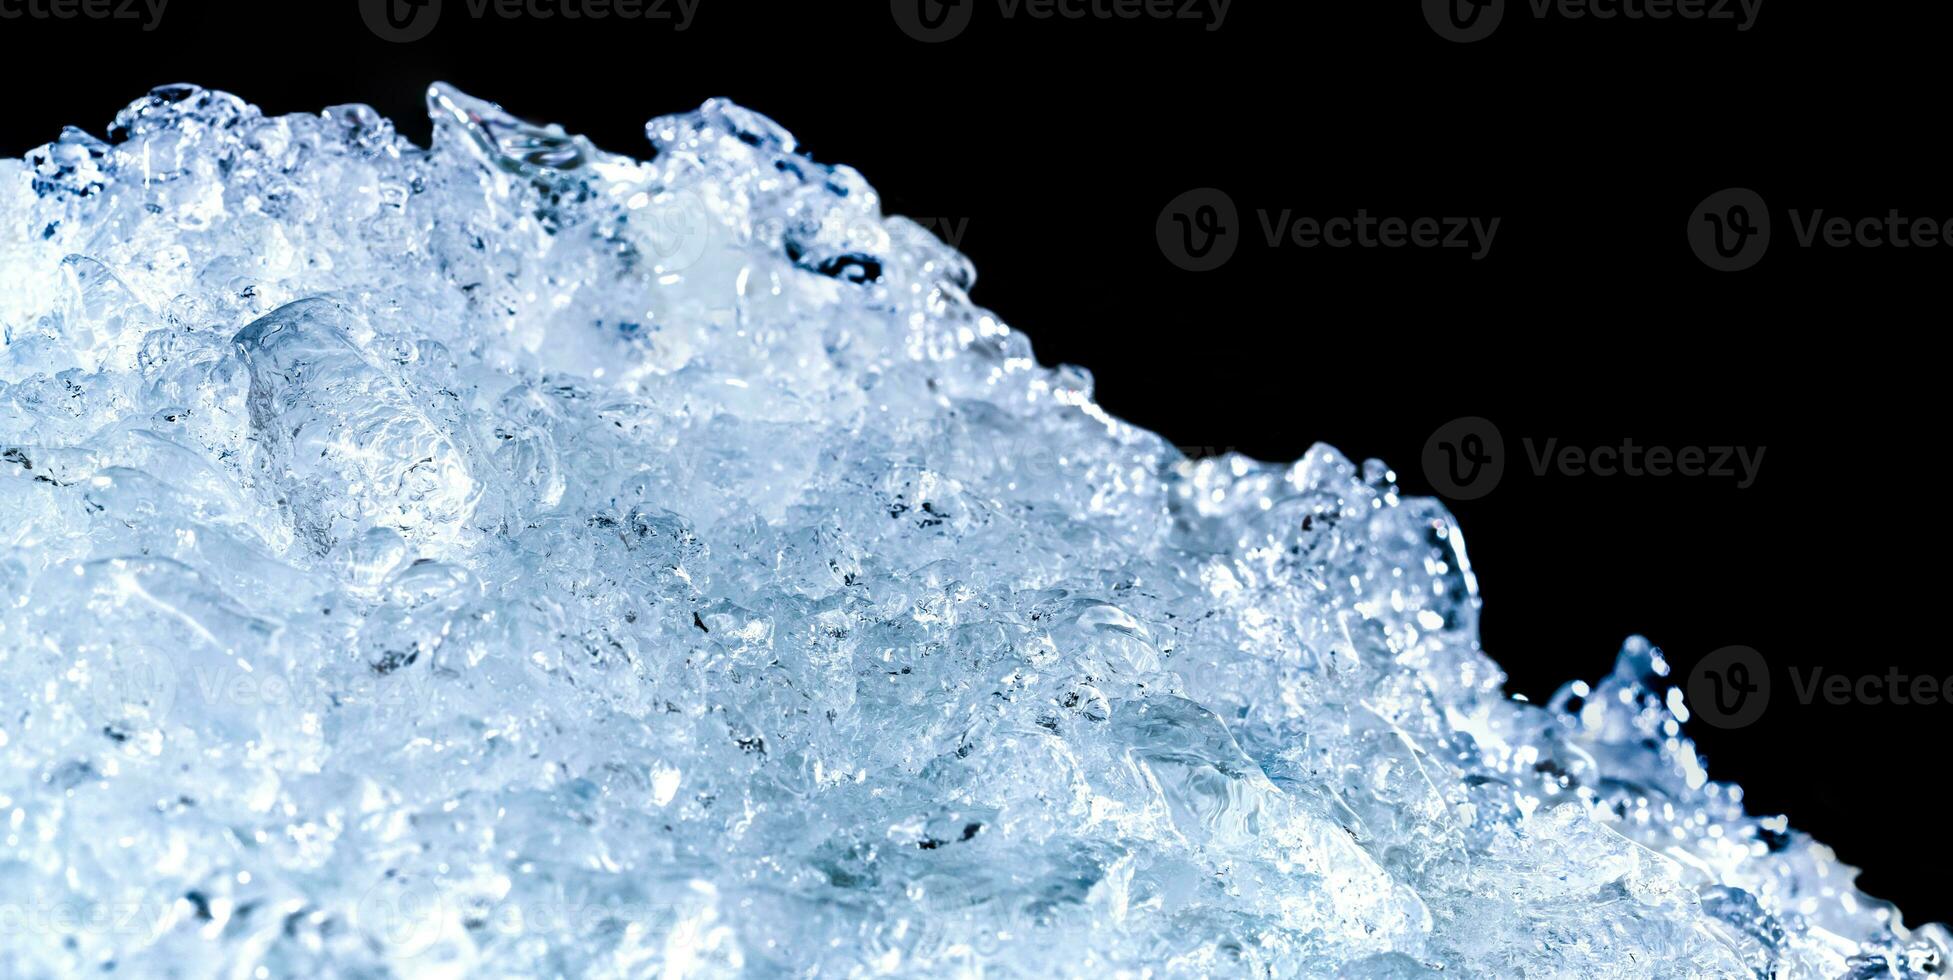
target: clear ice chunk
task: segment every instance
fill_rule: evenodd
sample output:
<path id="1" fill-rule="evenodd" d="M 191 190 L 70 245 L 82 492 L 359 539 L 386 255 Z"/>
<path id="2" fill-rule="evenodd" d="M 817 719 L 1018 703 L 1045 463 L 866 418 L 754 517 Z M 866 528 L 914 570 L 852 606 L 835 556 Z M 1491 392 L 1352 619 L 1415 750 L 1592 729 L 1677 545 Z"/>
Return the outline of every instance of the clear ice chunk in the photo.
<path id="1" fill-rule="evenodd" d="M 135 102 L 100 140 L 76 129 L 0 170 L 0 935 L 0 976 L 799 976 L 1926 977 L 1945 971 L 1949 937 L 1859 893 L 1830 851 L 1703 772 L 1660 650 L 1630 639 L 1613 674 L 1539 706 L 1511 699 L 1477 639 L 1478 590 L 1456 521 L 1435 501 L 1401 496 L 1387 467 L 1319 446 L 1290 466 L 1230 456 L 1196 461 L 1099 409 L 1085 371 L 1040 366 L 1025 338 L 970 301 L 971 264 L 911 221 L 889 215 L 857 172 L 812 162 L 773 121 L 722 100 L 647 124 L 652 153 L 637 161 L 442 86 L 429 93 L 433 146 L 416 148 L 363 105 L 274 118 L 224 93 L 174 85 Z"/>
<path id="2" fill-rule="evenodd" d="M 306 299 L 285 306 L 247 325 L 234 339 L 250 378 L 251 449 L 259 461 L 255 474 L 288 512 L 291 529 L 319 553 L 330 551 L 344 535 L 391 527 L 413 545 L 454 537 L 469 523 L 482 492 L 468 461 L 481 455 L 468 446 L 459 397 L 446 389 L 417 398 L 401 380 L 368 357 L 358 339 L 372 334 L 350 310 L 324 299 Z M 415 357 L 440 355 L 423 349 Z"/>

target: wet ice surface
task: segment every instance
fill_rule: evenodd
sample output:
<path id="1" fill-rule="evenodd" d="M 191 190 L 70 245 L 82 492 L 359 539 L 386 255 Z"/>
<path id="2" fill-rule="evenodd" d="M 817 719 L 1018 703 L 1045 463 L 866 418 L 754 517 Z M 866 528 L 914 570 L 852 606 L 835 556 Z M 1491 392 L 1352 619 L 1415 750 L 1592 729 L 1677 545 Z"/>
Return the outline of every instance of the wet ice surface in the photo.
<path id="1" fill-rule="evenodd" d="M 1686 714 L 1659 650 L 1630 639 L 1612 676 L 1541 707 L 1511 700 L 1476 638 L 1477 592 L 1456 524 L 1437 502 L 1399 496 L 1387 467 L 1318 447 L 1292 466 L 1227 457 L 1197 462 L 1097 409 L 1086 373 L 1039 366 L 1025 338 L 967 300 L 970 264 L 910 221 L 882 217 L 875 192 L 852 170 L 809 162 L 771 121 L 723 101 L 648 124 L 652 159 L 639 163 L 437 87 L 433 149 L 414 148 L 364 106 L 272 119 L 221 93 L 173 87 L 131 105 L 102 142 L 75 129 L 0 175 L 0 976 L 1071 975 L 1884 977 L 1937 975 L 1948 937 L 1852 890 L 1853 871 L 1781 820 L 1745 817 L 1737 787 L 1709 782 L 1677 719 Z"/>

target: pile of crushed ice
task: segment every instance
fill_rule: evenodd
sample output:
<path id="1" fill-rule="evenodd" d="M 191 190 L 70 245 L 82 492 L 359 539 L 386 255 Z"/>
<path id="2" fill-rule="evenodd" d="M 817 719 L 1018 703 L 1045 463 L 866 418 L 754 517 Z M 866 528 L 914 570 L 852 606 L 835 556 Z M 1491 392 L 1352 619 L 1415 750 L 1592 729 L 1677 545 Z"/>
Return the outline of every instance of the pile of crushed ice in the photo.
<path id="1" fill-rule="evenodd" d="M 968 300 L 971 265 L 909 220 L 888 217 L 856 171 L 811 163 L 775 123 L 724 101 L 648 124 L 654 155 L 638 162 L 437 86 L 432 149 L 415 148 L 365 106 L 271 119 L 230 95 L 174 86 L 124 110 L 104 141 L 78 130 L 0 169 L 0 968 L 3 976 L 1108 975 L 1917 977 L 1943 970 L 1949 938 L 1857 893 L 1829 850 L 1775 820 L 1745 817 L 1738 788 L 1706 780 L 1658 649 L 1630 640 L 1612 677 L 1541 707 L 1510 699 L 1476 639 L 1477 594 L 1457 526 L 1437 502 L 1399 496 L 1388 468 L 1320 447 L 1289 467 L 1230 457 L 1196 461 L 1098 409 L 1085 372 L 1039 366 L 1026 339 Z"/>

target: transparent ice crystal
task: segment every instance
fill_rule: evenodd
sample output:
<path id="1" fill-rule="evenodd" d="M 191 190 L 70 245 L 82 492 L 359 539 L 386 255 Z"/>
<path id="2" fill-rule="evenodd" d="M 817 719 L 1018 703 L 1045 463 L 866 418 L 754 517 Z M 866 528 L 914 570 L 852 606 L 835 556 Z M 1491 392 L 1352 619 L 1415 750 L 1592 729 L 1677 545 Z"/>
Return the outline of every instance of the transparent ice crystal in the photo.
<path id="1" fill-rule="evenodd" d="M 0 173 L 0 976 L 761 976 L 1920 977 L 1943 971 L 1949 937 L 1853 890 L 1853 871 L 1781 819 L 1745 816 L 1739 788 L 1707 779 L 1660 651 L 1630 639 L 1612 675 L 1540 706 L 1510 698 L 1477 640 L 1478 592 L 1455 521 L 1436 501 L 1400 496 L 1389 469 L 1319 446 L 1286 467 L 1234 456 L 1197 460 L 1100 410 L 1085 371 L 1039 366 L 1026 339 L 968 300 L 972 266 L 913 222 L 889 216 L 857 172 L 810 162 L 776 123 L 723 100 L 649 123 L 650 159 L 620 157 L 442 86 L 431 91 L 432 149 L 417 149 L 363 105 L 270 119 L 233 96 L 179 85 L 123 110 L 104 141 L 75 128 Z"/>

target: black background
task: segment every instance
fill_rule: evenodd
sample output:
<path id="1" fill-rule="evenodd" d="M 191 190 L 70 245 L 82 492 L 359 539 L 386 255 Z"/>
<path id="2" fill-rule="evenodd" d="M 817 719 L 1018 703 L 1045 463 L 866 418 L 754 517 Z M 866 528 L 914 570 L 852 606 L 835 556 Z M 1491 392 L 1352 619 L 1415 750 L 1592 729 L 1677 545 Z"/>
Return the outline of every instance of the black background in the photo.
<path id="1" fill-rule="evenodd" d="M 1946 322 L 1941 281 L 1953 250 L 1797 249 L 1786 211 L 1949 218 L 1939 46 L 1949 24 L 1944 7 L 1766 3 L 1747 33 L 1728 22 L 1538 19 L 1514 0 L 1495 36 L 1469 46 L 1440 39 L 1413 0 L 1334 4 L 1236 0 L 1218 31 L 1196 22 L 1010 19 L 982 0 L 966 34 L 930 45 L 902 34 L 884 0 L 821 4 L 702 0 L 689 31 L 663 23 L 472 20 L 457 0 L 425 41 L 391 44 L 366 29 L 355 1 L 172 0 L 155 32 L 127 22 L 0 20 L 0 62 L 11 67 L 0 151 L 20 155 L 72 122 L 100 135 L 117 109 L 157 83 L 190 82 L 232 91 L 276 113 L 366 101 L 424 142 L 423 90 L 437 78 L 625 152 L 642 153 L 642 121 L 722 94 L 775 117 L 818 159 L 855 165 L 884 193 L 887 211 L 965 223 L 961 245 L 982 271 L 975 297 L 1032 337 L 1043 360 L 1091 368 L 1107 409 L 1189 447 L 1292 460 L 1318 440 L 1393 463 L 1409 493 L 1431 492 L 1419 462 L 1427 436 L 1456 416 L 1485 415 L 1504 431 L 1510 455 L 1504 480 L 1487 498 L 1456 504 L 1486 598 L 1483 638 L 1518 692 L 1542 701 L 1565 679 L 1600 677 L 1623 638 L 1639 631 L 1666 648 L 1679 676 L 1717 647 L 1749 644 L 1777 665 L 1776 697 L 1761 723 L 1732 733 L 1692 725 L 1716 778 L 1743 782 L 1754 812 L 1783 812 L 1865 870 L 1864 889 L 1902 904 L 1910 922 L 1953 919 L 1935 850 L 1942 741 L 1953 707 L 1799 705 L 1782 667 L 1944 675 L 1940 469 L 1939 359 L 1925 338 Z M 1500 216 L 1499 237 L 1483 262 L 1456 251 L 1266 248 L 1253 214 L 1288 208 L 1303 216 Z M 1716 479 L 1534 476 L 1519 447 L 1523 437 L 1565 444 L 1768 447 L 1754 487 Z M 1756 269 L 1716 274 L 1694 259 L 1684 233 L 1698 201 L 1732 185 L 1757 189 L 1776 211 L 1776 242 Z M 1167 201 L 1202 185 L 1227 190 L 1248 226 L 1235 259 L 1211 273 L 1184 273 L 1164 259 L 1153 228 Z"/>

